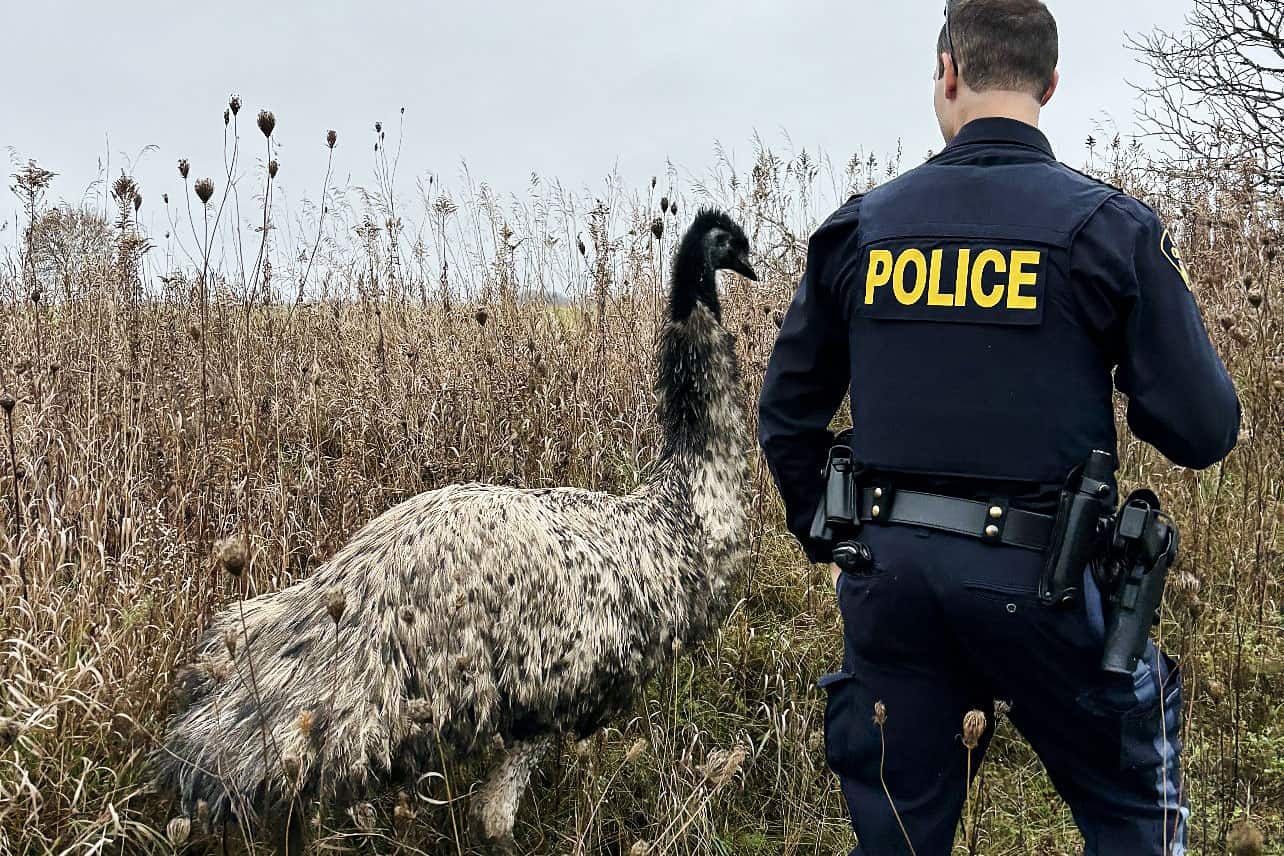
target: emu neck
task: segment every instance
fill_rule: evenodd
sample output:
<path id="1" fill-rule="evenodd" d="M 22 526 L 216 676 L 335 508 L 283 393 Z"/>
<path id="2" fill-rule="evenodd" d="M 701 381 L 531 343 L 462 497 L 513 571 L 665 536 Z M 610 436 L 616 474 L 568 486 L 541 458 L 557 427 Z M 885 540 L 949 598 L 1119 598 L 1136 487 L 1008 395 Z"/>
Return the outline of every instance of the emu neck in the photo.
<path id="1" fill-rule="evenodd" d="M 715 541 L 729 543 L 737 537 L 743 521 L 742 492 L 747 467 L 742 447 L 745 425 L 734 337 L 722 328 L 706 304 L 698 301 L 686 319 L 668 321 L 661 333 L 658 364 L 659 415 L 664 436 L 661 479 L 680 482 L 680 489 L 689 495 L 708 535 Z"/>

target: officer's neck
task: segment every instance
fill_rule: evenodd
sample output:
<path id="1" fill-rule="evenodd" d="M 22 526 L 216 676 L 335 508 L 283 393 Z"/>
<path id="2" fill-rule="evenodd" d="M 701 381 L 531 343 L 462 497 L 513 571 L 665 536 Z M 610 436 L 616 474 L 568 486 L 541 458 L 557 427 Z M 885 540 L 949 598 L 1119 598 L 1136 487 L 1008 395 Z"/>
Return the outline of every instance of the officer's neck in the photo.
<path id="1" fill-rule="evenodd" d="M 1028 94 L 1020 92 L 992 91 L 981 93 L 960 91 L 955 108 L 954 136 L 966 125 L 975 120 L 985 118 L 1007 118 L 1020 121 L 1038 129 L 1041 116 L 1041 104 Z"/>

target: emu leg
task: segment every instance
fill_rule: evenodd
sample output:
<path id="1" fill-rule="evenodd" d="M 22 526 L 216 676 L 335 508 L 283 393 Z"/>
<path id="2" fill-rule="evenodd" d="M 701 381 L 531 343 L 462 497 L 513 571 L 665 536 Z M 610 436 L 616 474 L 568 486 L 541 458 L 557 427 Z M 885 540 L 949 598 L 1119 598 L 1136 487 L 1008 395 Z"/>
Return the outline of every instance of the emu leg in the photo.
<path id="1" fill-rule="evenodd" d="M 487 781 L 472 798 L 471 811 L 473 826 L 478 836 L 485 842 L 511 850 L 515 845 L 512 834 L 518 808 L 527 788 L 534 768 L 551 745 L 551 737 L 541 737 L 528 741 L 517 742 L 503 751 L 500 759 L 492 769 Z"/>

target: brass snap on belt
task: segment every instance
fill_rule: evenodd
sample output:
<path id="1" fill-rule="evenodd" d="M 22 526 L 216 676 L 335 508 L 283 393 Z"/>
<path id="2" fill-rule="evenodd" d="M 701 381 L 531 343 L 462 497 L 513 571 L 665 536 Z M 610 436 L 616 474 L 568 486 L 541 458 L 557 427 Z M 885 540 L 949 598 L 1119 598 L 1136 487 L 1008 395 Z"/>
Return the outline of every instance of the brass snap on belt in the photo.
<path id="1" fill-rule="evenodd" d="M 1041 551 L 1048 549 L 1051 539 L 1054 517 L 1011 508 L 1003 499 L 986 502 L 910 491 L 896 490 L 889 484 L 877 484 L 861 489 L 859 507 L 862 522 L 878 525 L 911 525 L 973 537 L 988 543 Z"/>

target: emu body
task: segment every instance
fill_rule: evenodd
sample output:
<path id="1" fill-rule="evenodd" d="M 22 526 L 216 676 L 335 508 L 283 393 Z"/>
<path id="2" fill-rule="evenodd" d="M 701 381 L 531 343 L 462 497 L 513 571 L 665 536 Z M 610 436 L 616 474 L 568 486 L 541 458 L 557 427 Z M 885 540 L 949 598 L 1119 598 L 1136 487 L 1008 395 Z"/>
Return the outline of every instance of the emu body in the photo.
<path id="1" fill-rule="evenodd" d="M 728 588 L 742 552 L 745 431 L 733 337 L 721 327 L 715 271 L 728 266 L 751 275 L 743 232 L 724 214 L 704 211 L 686 234 L 675 260 L 669 316 L 660 335 L 656 386 L 665 444 L 654 475 L 628 495 L 612 495 L 569 488 L 528 490 L 482 485 L 452 486 L 413 497 L 374 519 L 311 578 L 282 591 L 259 596 L 216 616 L 191 665 L 179 676 L 187 706 L 173 719 L 156 763 L 161 784 L 177 795 L 185 814 L 218 823 L 230 817 L 279 816 L 296 796 L 350 800 L 395 777 L 418 773 L 443 750 L 463 757 L 502 739 L 507 749 L 474 802 L 473 816 L 485 838 L 507 840 L 532 767 L 558 733 L 590 734 L 630 707 L 648 679 L 672 654 L 675 640 L 693 644 L 713 632 L 726 612 Z M 345 606 L 336 622 L 327 611 L 327 592 L 342 591 Z"/>

